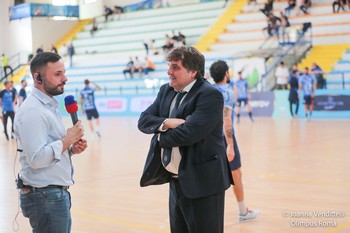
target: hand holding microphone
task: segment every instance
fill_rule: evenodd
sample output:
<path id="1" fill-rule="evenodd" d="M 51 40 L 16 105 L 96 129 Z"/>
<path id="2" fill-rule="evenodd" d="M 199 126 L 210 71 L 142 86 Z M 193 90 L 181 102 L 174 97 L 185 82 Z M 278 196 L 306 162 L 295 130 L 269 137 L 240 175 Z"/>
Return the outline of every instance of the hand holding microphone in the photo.
<path id="1" fill-rule="evenodd" d="M 70 113 L 73 125 L 73 127 L 67 129 L 67 135 L 63 138 L 62 139 L 63 145 L 64 143 L 64 148 L 68 148 L 69 146 L 73 144 L 73 152 L 75 153 L 79 153 L 83 151 L 87 147 L 86 140 L 81 138 L 84 136 L 84 129 L 80 121 L 77 116 L 78 106 L 77 102 L 74 100 L 74 96 L 69 95 L 65 97 L 65 106 L 68 113 Z"/>

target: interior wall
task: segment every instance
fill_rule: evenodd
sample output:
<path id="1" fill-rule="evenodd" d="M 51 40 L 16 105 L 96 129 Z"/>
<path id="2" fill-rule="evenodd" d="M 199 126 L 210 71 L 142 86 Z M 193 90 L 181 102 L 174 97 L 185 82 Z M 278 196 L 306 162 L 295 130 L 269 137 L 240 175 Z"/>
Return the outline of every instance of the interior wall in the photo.
<path id="1" fill-rule="evenodd" d="M 10 22 L 7 35 L 7 44 L 6 44 L 8 51 L 9 49 L 8 54 L 13 55 L 22 51 L 27 53 L 32 51 L 32 34 L 31 29 L 32 25 L 31 18 L 26 18 L 24 19 L 18 20 L 14 20 Z"/>
<path id="2" fill-rule="evenodd" d="M 51 45 L 56 43 L 60 39 L 77 23 L 77 20 L 61 21 L 53 20 L 49 18 L 44 17 L 40 18 L 41 17 L 32 18 L 31 30 L 32 38 L 32 50 L 34 53 L 39 46 L 43 46 L 44 51 L 51 51 Z"/>
<path id="3" fill-rule="evenodd" d="M 80 1 L 79 6 L 79 17 L 81 20 L 86 19 L 93 18 L 99 16 L 101 16 L 103 13 L 103 3 L 102 1 L 98 1 L 91 3 L 87 4 L 86 5 L 84 1 Z"/>
<path id="4" fill-rule="evenodd" d="M 1 24 L 0 31 L 0 54 L 4 53 L 8 55 L 8 52 L 6 44 L 8 27 L 8 21 L 9 23 L 8 17 L 9 17 L 8 15 L 9 1 L 5 0 L 6 1 L 0 1 L 0 20 Z"/>

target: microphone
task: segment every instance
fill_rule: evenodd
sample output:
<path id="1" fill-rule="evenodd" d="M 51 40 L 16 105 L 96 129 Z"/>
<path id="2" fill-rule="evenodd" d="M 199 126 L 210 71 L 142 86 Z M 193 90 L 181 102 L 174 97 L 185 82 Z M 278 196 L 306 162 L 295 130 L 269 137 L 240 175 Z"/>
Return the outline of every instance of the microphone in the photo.
<path id="1" fill-rule="evenodd" d="M 77 123 L 78 119 L 77 115 L 78 107 L 77 101 L 73 98 L 75 97 L 71 95 L 67 95 L 64 100 L 65 102 L 65 106 L 66 110 L 71 116 L 72 122 L 74 126 Z"/>

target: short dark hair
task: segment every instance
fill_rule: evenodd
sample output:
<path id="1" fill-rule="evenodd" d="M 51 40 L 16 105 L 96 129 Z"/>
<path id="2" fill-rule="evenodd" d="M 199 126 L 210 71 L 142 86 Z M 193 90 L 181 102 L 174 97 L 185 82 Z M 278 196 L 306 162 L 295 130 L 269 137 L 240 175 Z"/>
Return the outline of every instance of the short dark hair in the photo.
<path id="1" fill-rule="evenodd" d="M 84 82 L 85 85 L 87 85 L 91 82 L 87 79 L 85 79 Z"/>
<path id="2" fill-rule="evenodd" d="M 196 78 L 195 76 L 196 79 L 201 78 L 204 76 L 205 66 L 205 59 L 202 53 L 201 53 L 195 48 L 191 46 L 181 46 L 179 47 L 174 49 L 167 55 L 166 60 L 169 61 L 182 61 L 182 63 L 183 67 L 190 71 L 197 71 Z"/>
<path id="3" fill-rule="evenodd" d="M 46 66 L 50 62 L 56 62 L 60 60 L 61 58 L 61 56 L 55 53 L 49 52 L 41 52 L 43 53 L 39 53 L 31 60 L 30 64 L 30 68 L 33 78 L 35 73 L 39 73 L 40 69 Z"/>
<path id="4" fill-rule="evenodd" d="M 226 73 L 229 69 L 229 68 L 226 62 L 221 60 L 218 60 L 211 65 L 210 70 L 210 74 L 213 79 L 215 82 L 216 83 L 222 82 L 224 80 Z"/>

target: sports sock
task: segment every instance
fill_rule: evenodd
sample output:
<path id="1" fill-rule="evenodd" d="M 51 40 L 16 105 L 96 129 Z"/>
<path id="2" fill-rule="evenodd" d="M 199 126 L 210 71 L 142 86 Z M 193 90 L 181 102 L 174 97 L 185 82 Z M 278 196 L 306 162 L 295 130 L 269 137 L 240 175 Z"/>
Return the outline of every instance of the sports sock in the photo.
<path id="1" fill-rule="evenodd" d="M 243 201 L 239 201 L 238 203 L 239 211 L 240 215 L 245 215 L 247 213 L 247 209 L 245 204 L 244 201 L 243 199 Z"/>

